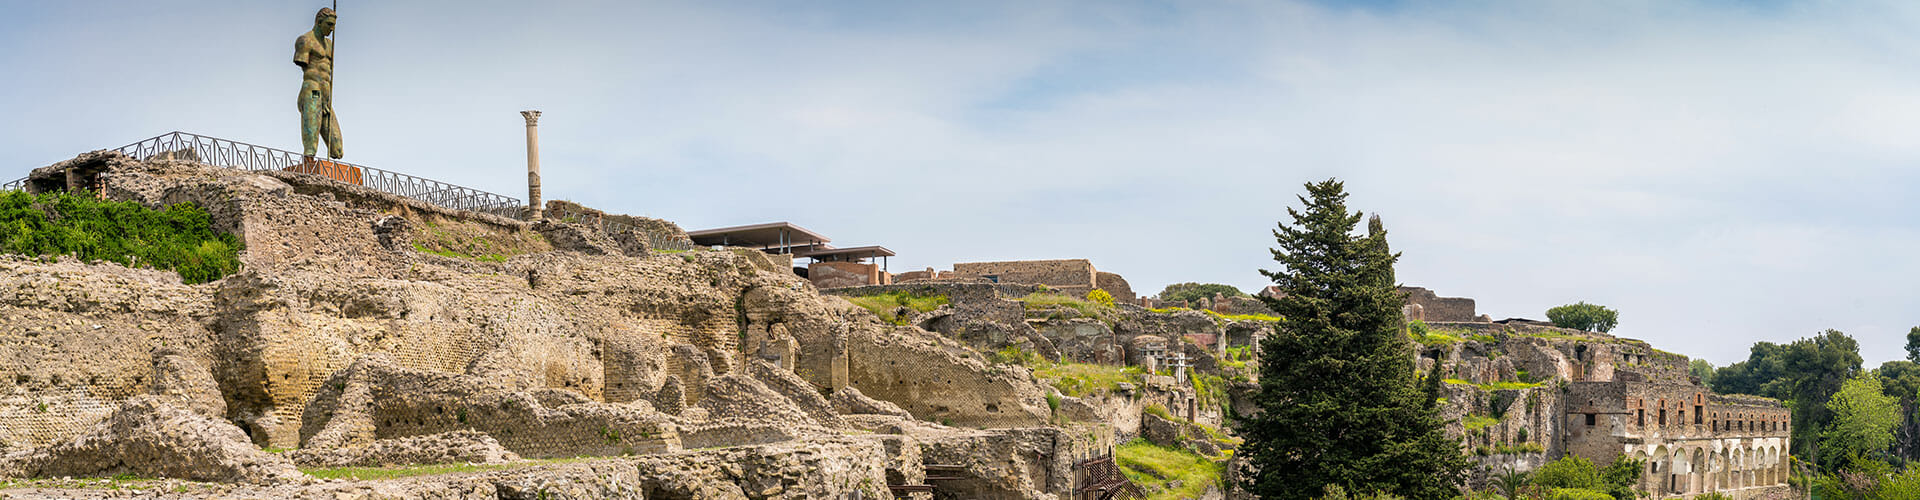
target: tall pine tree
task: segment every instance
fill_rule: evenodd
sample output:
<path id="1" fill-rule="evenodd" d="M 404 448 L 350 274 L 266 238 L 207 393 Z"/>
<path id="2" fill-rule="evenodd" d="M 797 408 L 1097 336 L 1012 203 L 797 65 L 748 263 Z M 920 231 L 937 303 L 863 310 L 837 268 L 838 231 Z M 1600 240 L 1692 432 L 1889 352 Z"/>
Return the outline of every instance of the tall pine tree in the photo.
<path id="1" fill-rule="evenodd" d="M 1261 270 L 1285 295 L 1278 299 L 1260 298 L 1286 319 L 1261 345 L 1260 389 L 1253 400 L 1263 411 L 1242 425 L 1247 441 L 1238 449 L 1247 462 L 1244 487 L 1264 499 L 1307 499 L 1330 483 L 1355 491 L 1380 491 L 1416 500 L 1454 498 L 1468 466 L 1457 441 L 1446 436 L 1430 396 L 1418 386 L 1411 340 L 1402 332 L 1404 298 L 1398 293 L 1392 267 L 1398 256 L 1387 247 L 1385 229 L 1373 220 L 1365 237 L 1354 234 L 1362 215 L 1347 212 L 1343 184 L 1333 179 L 1306 185 L 1309 197 L 1300 197 L 1303 209 L 1287 209 L 1293 224 L 1282 223 L 1274 233 L 1278 246 L 1271 255 L 1285 267 L 1277 271 Z"/>

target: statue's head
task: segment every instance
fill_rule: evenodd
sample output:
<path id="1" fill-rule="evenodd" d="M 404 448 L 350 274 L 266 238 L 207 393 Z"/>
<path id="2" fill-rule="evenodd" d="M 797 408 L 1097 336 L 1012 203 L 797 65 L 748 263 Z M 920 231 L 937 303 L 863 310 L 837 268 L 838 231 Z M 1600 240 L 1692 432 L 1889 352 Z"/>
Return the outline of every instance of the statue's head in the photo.
<path id="1" fill-rule="evenodd" d="M 337 17 L 334 10 L 330 8 L 322 8 L 316 13 L 315 22 L 315 32 L 321 36 L 325 36 L 330 35 L 333 31 L 337 21 Z"/>

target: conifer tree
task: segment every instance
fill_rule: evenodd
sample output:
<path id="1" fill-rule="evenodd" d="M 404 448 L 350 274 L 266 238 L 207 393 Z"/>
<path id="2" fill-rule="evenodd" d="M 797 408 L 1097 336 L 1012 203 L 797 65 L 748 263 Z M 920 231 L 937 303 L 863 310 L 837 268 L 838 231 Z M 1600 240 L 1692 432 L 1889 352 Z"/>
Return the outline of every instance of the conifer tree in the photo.
<path id="1" fill-rule="evenodd" d="M 1354 234 L 1361 215 L 1347 211 L 1343 184 L 1333 179 L 1307 185 L 1301 209 L 1288 208 L 1293 223 L 1279 223 L 1273 258 L 1285 267 L 1275 271 L 1261 270 L 1285 295 L 1278 299 L 1260 298 L 1286 319 L 1262 343 L 1260 389 L 1253 400 L 1263 411 L 1242 424 L 1247 438 L 1239 453 L 1246 458 L 1243 486 L 1263 499 L 1308 499 L 1324 485 L 1340 485 L 1354 491 L 1391 493 L 1415 500 L 1453 498 L 1468 466 L 1457 441 L 1446 436 L 1430 396 L 1417 385 L 1411 340 L 1402 332 L 1404 297 L 1397 292 L 1392 267 L 1398 256 L 1388 249 L 1385 229 L 1375 221 L 1365 237 Z"/>

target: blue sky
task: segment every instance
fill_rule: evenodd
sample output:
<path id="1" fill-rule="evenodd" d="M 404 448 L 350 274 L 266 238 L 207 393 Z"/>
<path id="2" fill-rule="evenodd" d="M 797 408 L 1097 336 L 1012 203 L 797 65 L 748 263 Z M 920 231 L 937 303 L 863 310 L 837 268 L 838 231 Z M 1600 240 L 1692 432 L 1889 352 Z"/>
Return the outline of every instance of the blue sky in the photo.
<path id="1" fill-rule="evenodd" d="M 997 259 L 1088 258 L 1149 294 L 1174 281 L 1226 282 L 1251 290 L 1263 285 L 1271 228 L 1306 182 L 1336 176 L 1346 181 L 1353 207 L 1384 216 L 1407 284 L 1474 299 L 1492 316 L 1540 318 L 1547 307 L 1585 300 L 1621 310 L 1620 334 L 1720 364 L 1742 359 L 1754 340 L 1785 342 L 1834 327 L 1859 338 L 1869 365 L 1903 356 L 1903 333 L 1919 323 L 1920 141 L 1919 5 L 1903 2 L 1157 2 L 346 2 L 341 8 L 336 99 L 350 160 L 522 197 L 524 190 L 521 109 L 540 109 L 547 196 L 676 221 L 691 229 L 786 219 L 830 235 L 841 245 L 883 244 L 899 252 L 893 271 Z M 297 150 L 293 45 L 320 2 L 75 2 L 0 3 L 0 163 L 6 175 L 177 129 Z"/>

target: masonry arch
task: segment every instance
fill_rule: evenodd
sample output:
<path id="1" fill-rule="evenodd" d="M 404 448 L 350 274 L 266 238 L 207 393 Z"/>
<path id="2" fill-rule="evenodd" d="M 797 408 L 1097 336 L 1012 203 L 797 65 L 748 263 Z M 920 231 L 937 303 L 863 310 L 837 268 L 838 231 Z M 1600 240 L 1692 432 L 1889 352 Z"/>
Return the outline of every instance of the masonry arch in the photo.
<path id="1" fill-rule="evenodd" d="M 1697 493 L 1705 491 L 1708 486 L 1707 478 L 1710 468 L 1705 452 L 1702 448 L 1692 448 L 1692 455 L 1690 462 L 1689 486 L 1686 491 Z"/>

